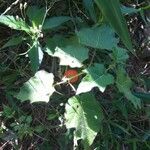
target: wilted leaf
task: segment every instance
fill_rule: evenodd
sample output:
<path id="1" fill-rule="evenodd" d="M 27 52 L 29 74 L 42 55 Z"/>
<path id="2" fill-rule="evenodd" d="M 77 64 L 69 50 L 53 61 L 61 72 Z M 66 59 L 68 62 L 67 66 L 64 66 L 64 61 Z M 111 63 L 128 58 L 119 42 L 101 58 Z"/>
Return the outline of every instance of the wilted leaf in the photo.
<path id="1" fill-rule="evenodd" d="M 94 87 L 98 87 L 100 91 L 104 92 L 105 89 L 107 85 L 109 85 L 113 83 L 114 81 L 114 79 L 112 75 L 108 73 L 106 73 L 106 68 L 105 70 L 104 65 L 100 64 L 95 64 L 95 65 L 85 70 L 84 70 L 87 74 L 82 80 L 79 85 L 77 89 L 77 90 L 76 94 L 79 95 L 77 94 L 84 93 L 89 91 Z"/>
<path id="2" fill-rule="evenodd" d="M 100 129 L 101 122 L 103 118 L 103 113 L 101 108 L 97 101 L 96 102 L 95 98 L 92 93 L 86 93 L 84 94 L 83 94 L 76 96 L 73 97 L 68 100 L 68 104 L 66 104 L 66 114 L 65 112 L 66 124 L 67 128 L 75 128 L 74 137 L 75 135 L 75 140 L 78 140 L 82 138 L 85 149 L 89 147 L 92 143 Z"/>
<path id="3" fill-rule="evenodd" d="M 21 100 L 22 101 L 30 100 L 31 103 L 36 102 L 48 102 L 50 97 L 53 93 L 55 90 L 53 86 L 54 78 L 53 74 L 51 73 L 47 73 L 46 71 L 40 70 L 42 71 L 38 71 L 35 75 L 35 76 L 30 78 L 30 80 L 25 83 L 24 84 L 21 88 L 20 91 L 17 95 L 15 95 L 16 98 Z"/>
<path id="4" fill-rule="evenodd" d="M 114 47 L 116 47 L 119 41 L 115 36 L 115 35 L 114 31 L 108 26 L 104 25 L 100 27 L 86 28 L 81 29 L 77 34 L 79 39 L 79 42 L 84 45 L 94 48 L 103 49 L 111 50 Z"/>
<path id="5" fill-rule="evenodd" d="M 13 16 L 5 15 L 1 15 L 0 18 L 0 23 L 1 23 L 13 29 L 20 30 L 24 31 L 28 33 L 30 32 L 30 29 L 28 25 L 20 18 L 16 18 Z"/>
<path id="6" fill-rule="evenodd" d="M 130 90 L 132 86 L 133 83 L 132 83 L 131 79 L 127 75 L 124 69 L 120 67 L 117 72 L 117 78 L 116 83 L 119 91 L 124 94 L 126 98 L 132 102 L 135 107 L 136 108 L 141 107 L 141 100 L 132 94 L 131 90 Z"/>

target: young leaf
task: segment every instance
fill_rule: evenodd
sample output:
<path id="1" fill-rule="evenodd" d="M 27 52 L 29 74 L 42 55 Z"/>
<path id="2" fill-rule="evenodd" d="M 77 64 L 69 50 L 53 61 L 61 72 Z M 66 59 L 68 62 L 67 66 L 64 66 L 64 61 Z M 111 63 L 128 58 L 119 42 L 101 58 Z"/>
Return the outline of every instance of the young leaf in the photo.
<path id="1" fill-rule="evenodd" d="M 30 32 L 30 29 L 28 25 L 20 18 L 16 18 L 13 16 L 6 15 L 2 15 L 1 17 L 0 15 L 0 23 L 1 23 L 13 29 L 20 30 L 24 31 L 28 33 Z"/>
<path id="2" fill-rule="evenodd" d="M 27 10 L 27 15 L 32 23 L 32 25 L 38 27 L 39 25 L 43 25 L 42 24 L 44 20 L 43 21 L 46 12 L 46 8 L 45 7 L 43 8 L 39 8 L 36 6 L 30 6 Z"/>
<path id="3" fill-rule="evenodd" d="M 43 50 L 42 52 L 41 47 L 38 41 L 35 41 L 31 47 L 28 53 L 29 59 L 30 59 L 31 67 L 32 71 L 35 73 L 38 69 L 42 61 L 43 57 Z"/>
<path id="4" fill-rule="evenodd" d="M 131 90 L 130 90 L 132 86 L 133 83 L 132 82 L 130 78 L 128 77 L 130 76 L 127 76 L 125 71 L 124 69 L 120 67 L 117 72 L 117 78 L 116 82 L 118 90 L 125 95 L 126 98 L 132 102 L 135 108 L 141 107 L 141 100 L 132 94 Z"/>
<path id="5" fill-rule="evenodd" d="M 44 23 L 43 28 L 45 30 L 51 29 L 57 27 L 66 22 L 72 19 L 70 18 L 72 17 L 64 16 L 57 16 L 59 17 L 54 17 L 46 19 Z"/>
<path id="6" fill-rule="evenodd" d="M 30 80 L 25 83 L 24 84 L 21 88 L 20 91 L 17 95 L 15 95 L 16 98 L 21 100 L 22 101 L 30 100 L 31 103 L 36 102 L 48 102 L 50 97 L 53 93 L 55 90 L 53 86 L 54 78 L 53 74 L 51 73 L 47 73 L 46 71 L 40 70 L 42 71 L 38 71 L 35 75 L 35 76 L 30 78 Z"/>
<path id="7" fill-rule="evenodd" d="M 77 94 L 84 93 L 89 91 L 94 87 L 98 87 L 100 91 L 104 92 L 105 89 L 107 85 L 112 84 L 114 81 L 114 79 L 112 75 L 108 73 L 106 73 L 106 68 L 105 70 L 104 65 L 100 64 L 95 64 L 95 65 L 85 70 L 84 70 L 87 74 L 82 80 L 79 85 L 77 89 L 77 90 L 76 94 L 79 95 Z"/>
<path id="8" fill-rule="evenodd" d="M 66 124 L 67 128 L 75 128 L 75 130 L 74 135 L 76 140 L 82 139 L 85 149 L 89 149 L 88 148 L 92 143 L 100 129 L 102 118 L 103 120 L 103 113 L 101 108 L 97 101 L 96 102 L 95 98 L 92 93 L 85 93 L 80 95 L 72 97 L 68 100 L 68 104 L 66 104 L 66 114 L 65 112 Z"/>
<path id="9" fill-rule="evenodd" d="M 84 45 L 94 48 L 103 49 L 112 50 L 113 47 L 116 47 L 119 41 L 115 36 L 115 35 L 114 31 L 108 26 L 104 25 L 100 27 L 88 28 L 84 28 L 80 30 L 77 34 L 79 39 L 79 42 Z M 89 36 L 90 34 L 90 38 Z"/>
<path id="10" fill-rule="evenodd" d="M 102 12 L 103 15 L 106 19 L 111 25 L 114 28 L 116 32 L 120 37 L 127 48 L 131 51 L 132 51 L 132 45 L 128 30 L 126 22 L 121 12 L 119 0 L 95 0 L 96 3 L 99 8 Z"/>

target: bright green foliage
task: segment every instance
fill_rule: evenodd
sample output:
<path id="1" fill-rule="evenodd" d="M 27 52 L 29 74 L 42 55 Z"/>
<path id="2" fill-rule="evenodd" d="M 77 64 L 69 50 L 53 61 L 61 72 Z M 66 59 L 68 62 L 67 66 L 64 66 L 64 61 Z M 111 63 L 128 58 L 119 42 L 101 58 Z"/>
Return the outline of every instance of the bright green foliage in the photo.
<path id="1" fill-rule="evenodd" d="M 44 102 L 48 102 L 50 97 L 53 93 L 55 90 L 53 86 L 54 79 L 53 79 L 54 77 L 52 73 L 48 73 L 45 71 L 41 71 L 43 70 L 39 71 L 35 74 L 35 76 L 30 78 L 30 80 L 25 83 L 24 84 L 21 88 L 20 91 L 15 97 L 21 100 L 22 101 L 30 100 L 31 103 L 36 102 L 40 102 L 38 101 Z"/>
<path id="2" fill-rule="evenodd" d="M 45 30 L 51 29 L 57 27 L 70 20 L 71 20 L 71 17 L 65 16 L 59 16 L 57 17 L 47 18 L 44 23 L 43 28 Z"/>
<path id="3" fill-rule="evenodd" d="M 94 48 L 103 49 L 111 50 L 112 48 L 117 46 L 117 43 L 120 41 L 115 37 L 115 33 L 114 32 L 109 26 L 103 25 L 104 26 L 89 28 L 84 28 L 80 30 L 77 34 L 79 39 L 79 42 L 84 45 Z"/>
<path id="4" fill-rule="evenodd" d="M 43 52 L 40 45 L 38 41 L 35 41 L 31 47 L 28 53 L 29 59 L 30 57 L 31 64 L 31 68 L 34 73 L 38 70 L 40 65 L 43 58 Z"/>
<path id="5" fill-rule="evenodd" d="M 66 114 L 65 112 L 66 124 L 67 128 L 75 128 L 74 137 L 75 135 L 75 141 L 81 139 L 83 140 L 83 143 L 86 150 L 92 143 L 100 129 L 102 118 L 103 120 L 103 113 L 100 106 L 96 100 L 92 93 L 86 93 L 84 94 L 83 94 L 76 96 L 73 97 L 68 100 L 68 104 L 66 104 Z"/>
<path id="6" fill-rule="evenodd" d="M 95 64 L 95 65 L 85 70 L 84 70 L 87 74 L 82 80 L 79 85 L 77 89 L 77 93 L 76 94 L 84 93 L 89 91 L 94 87 L 98 87 L 100 91 L 104 92 L 105 89 L 107 85 L 113 84 L 114 80 L 113 76 L 111 74 L 107 73 L 105 68 L 103 64 Z"/>
<path id="7" fill-rule="evenodd" d="M 20 30 L 24 31 L 28 33 L 30 32 L 30 29 L 28 25 L 20 18 L 16 17 L 16 19 L 14 16 L 4 15 L 6 16 L 3 15 L 1 16 L 0 17 L 0 23 L 1 23 L 8 26 L 9 27 L 13 29 Z"/>
<path id="8" fill-rule="evenodd" d="M 38 26 L 43 24 L 46 11 L 46 8 L 39 8 L 36 6 L 31 6 L 33 7 L 29 7 L 27 10 L 27 15 L 32 23 L 33 28 L 34 27 L 38 27 Z"/>
<path id="9" fill-rule="evenodd" d="M 119 91 L 124 94 L 126 98 L 132 102 L 135 107 L 136 108 L 141 107 L 141 100 L 132 94 L 131 90 L 130 90 L 132 86 L 133 83 L 132 82 L 128 75 L 126 73 L 124 69 L 120 67 L 117 72 L 117 78 L 116 83 Z"/>
<path id="10" fill-rule="evenodd" d="M 126 22 L 123 16 L 122 15 L 120 7 L 119 0 L 95 0 L 96 3 L 99 8 L 102 12 L 102 13 L 105 18 L 111 25 L 115 30 L 120 37 L 127 48 L 131 51 L 132 51 L 132 45 L 129 34 Z"/>
<path id="11" fill-rule="evenodd" d="M 73 68 L 75 67 L 79 67 L 79 68 L 83 66 L 82 62 L 88 58 L 88 51 L 90 51 L 86 48 L 82 46 L 76 45 L 69 45 L 63 48 L 61 48 L 57 47 L 55 50 L 55 52 L 53 56 L 60 58 L 60 65 L 69 66 Z"/>

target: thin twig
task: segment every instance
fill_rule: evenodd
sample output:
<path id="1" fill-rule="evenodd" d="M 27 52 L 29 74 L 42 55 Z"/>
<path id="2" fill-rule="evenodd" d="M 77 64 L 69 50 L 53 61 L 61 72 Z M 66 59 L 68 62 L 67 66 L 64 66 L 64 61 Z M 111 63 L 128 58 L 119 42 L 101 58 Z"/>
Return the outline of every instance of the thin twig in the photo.
<path id="1" fill-rule="evenodd" d="M 19 0 L 17 0 L 11 4 L 0 16 L 5 15 L 13 6 L 18 4 Z"/>

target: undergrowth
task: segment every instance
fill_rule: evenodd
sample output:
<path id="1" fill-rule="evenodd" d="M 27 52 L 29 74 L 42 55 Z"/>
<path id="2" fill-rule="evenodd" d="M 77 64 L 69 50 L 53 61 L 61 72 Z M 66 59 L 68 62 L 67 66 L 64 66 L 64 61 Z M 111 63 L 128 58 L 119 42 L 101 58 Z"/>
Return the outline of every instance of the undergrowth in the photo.
<path id="1" fill-rule="evenodd" d="M 64 150 L 79 149 L 104 150 L 127 150 L 131 149 L 136 150 L 146 150 L 150 149 L 150 124 L 149 119 L 150 115 L 149 102 L 150 98 L 149 57 L 149 40 L 150 36 L 149 17 L 149 1 L 132 1 L 94 0 L 70 0 L 34 1 L 30 0 L 26 1 L 10 1 L 0 1 L 0 97 L 1 101 L 0 110 L 1 125 L 0 130 L 0 141 L 1 149 L 19 149 Z"/>

